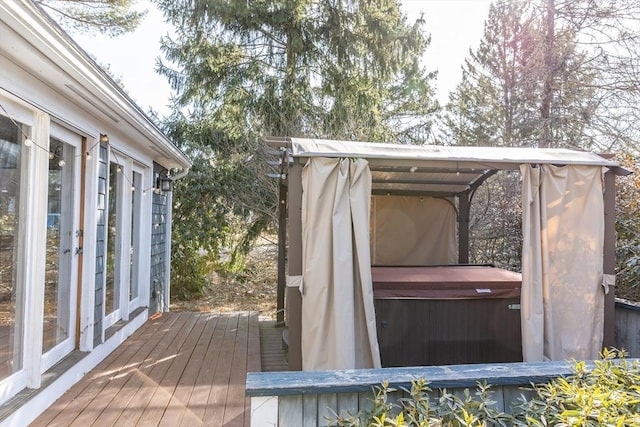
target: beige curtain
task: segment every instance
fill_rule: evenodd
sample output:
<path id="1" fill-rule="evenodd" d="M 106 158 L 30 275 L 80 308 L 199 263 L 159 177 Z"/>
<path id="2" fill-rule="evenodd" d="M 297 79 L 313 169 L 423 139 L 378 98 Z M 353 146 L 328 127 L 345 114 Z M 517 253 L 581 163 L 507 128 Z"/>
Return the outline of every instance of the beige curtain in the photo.
<path id="1" fill-rule="evenodd" d="M 362 159 L 345 159 L 311 158 L 302 171 L 303 198 L 302 207 L 303 284 L 302 303 L 302 370 L 329 370 L 367 368 L 377 368 L 381 366 L 377 340 L 369 250 L 369 222 L 371 178 L 368 162 Z"/>
<path id="2" fill-rule="evenodd" d="M 372 196 L 371 242 L 372 264 L 377 265 L 411 265 L 416 266 L 457 264 L 456 212 L 452 201 L 433 197 L 390 196 Z"/>
<path id="3" fill-rule="evenodd" d="M 564 360 L 575 358 L 581 360 L 597 358 L 601 349 L 604 323 L 604 289 L 601 285 L 602 279 L 604 228 L 604 218 L 602 168 L 598 166 L 569 166 L 559 167 L 548 165 L 537 167 L 522 164 L 523 241 L 521 311 L 522 320 L 523 356 L 525 361 Z"/>

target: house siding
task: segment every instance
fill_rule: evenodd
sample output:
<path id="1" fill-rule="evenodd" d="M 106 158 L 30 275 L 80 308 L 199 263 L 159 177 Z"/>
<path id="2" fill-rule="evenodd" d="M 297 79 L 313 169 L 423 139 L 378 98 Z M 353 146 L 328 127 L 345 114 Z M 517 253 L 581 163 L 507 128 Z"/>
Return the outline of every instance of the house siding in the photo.
<path id="1" fill-rule="evenodd" d="M 99 147 L 98 170 L 98 192 L 97 215 L 96 220 L 97 224 L 96 237 L 96 258 L 94 308 L 93 340 L 94 348 L 103 342 L 103 322 L 104 288 L 106 269 L 106 206 L 108 171 L 108 150 L 106 144 L 101 143 Z"/>
<path id="2" fill-rule="evenodd" d="M 20 165 L 5 165 L 21 189 L 11 194 L 10 211 L 20 215 L 20 227 L 9 230 L 11 238 L 0 239 L 0 263 L 16 277 L 17 301 L 4 300 L 2 310 L 9 312 L 15 326 L 10 351 L 0 360 L 11 365 L 0 380 L 0 426 L 26 426 L 84 375 L 108 356 L 148 319 L 152 217 L 158 225 L 154 231 L 154 278 L 162 292 L 163 301 L 168 301 L 171 216 L 171 194 L 153 196 L 148 190 L 153 171 L 189 169 L 191 163 L 118 85 L 32 1 L 0 1 L 0 69 L 0 116 L 16 123 L 5 125 L 25 146 L 3 147 L 4 154 L 19 150 L 24 156 Z M 113 198 L 119 208 L 109 216 L 110 156 L 121 156 L 122 184 Z M 66 167 L 52 174 L 48 149 L 52 137 L 63 143 Z M 107 302 L 105 295 L 107 271 L 114 270 L 118 310 L 105 317 Z M 58 240 L 64 238 L 65 244 L 47 238 L 50 213 L 65 215 L 64 227 L 56 228 Z M 107 224 L 113 216 L 117 225 L 119 250 L 109 251 Z M 140 193 L 129 193 L 127 187 L 134 173 L 140 173 Z M 46 283 L 57 278 L 62 286 L 54 290 Z M 62 198 L 57 200 L 58 192 L 47 192 L 59 184 Z M 14 246 L 20 247 L 19 254 L 31 256 L 15 256 Z M 99 144 L 103 136 L 111 142 Z M 54 331 L 67 331 L 65 336 Z"/>
<path id="3" fill-rule="evenodd" d="M 168 197 L 165 193 L 153 191 L 152 207 L 151 253 L 150 293 L 149 312 L 154 313 L 167 309 L 164 296 L 167 283 L 166 261 L 167 239 L 167 224 L 166 224 L 168 205 Z M 154 163 L 154 177 L 157 178 L 165 169 Z"/>

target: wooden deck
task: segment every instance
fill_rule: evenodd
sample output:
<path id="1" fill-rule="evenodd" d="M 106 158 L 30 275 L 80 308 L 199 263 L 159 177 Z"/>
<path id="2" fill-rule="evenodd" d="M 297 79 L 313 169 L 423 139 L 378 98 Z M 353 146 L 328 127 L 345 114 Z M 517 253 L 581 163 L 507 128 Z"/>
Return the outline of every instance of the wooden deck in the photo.
<path id="1" fill-rule="evenodd" d="M 287 371 L 288 367 L 286 355 L 286 351 L 283 344 L 283 332 L 284 328 L 276 326 L 276 322 L 272 320 L 260 320 L 260 340 L 261 358 L 262 372 Z"/>
<path id="2" fill-rule="evenodd" d="M 246 372 L 261 370 L 258 313 L 248 312 L 228 314 L 179 312 L 165 314 L 157 319 L 149 321 L 38 418 L 31 426 L 201 426 L 249 426 L 249 400 L 245 395 Z"/>

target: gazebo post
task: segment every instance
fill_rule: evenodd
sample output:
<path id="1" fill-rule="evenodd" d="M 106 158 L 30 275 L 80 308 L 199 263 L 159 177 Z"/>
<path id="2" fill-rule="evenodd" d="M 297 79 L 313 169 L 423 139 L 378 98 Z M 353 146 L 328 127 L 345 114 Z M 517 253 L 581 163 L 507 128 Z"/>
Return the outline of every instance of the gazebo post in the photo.
<path id="1" fill-rule="evenodd" d="M 615 265 L 616 261 L 615 250 L 615 242 L 616 238 L 615 233 L 615 172 L 609 169 L 604 175 L 604 245 L 603 274 L 615 275 Z M 605 295 L 604 312 L 604 320 L 603 343 L 604 347 L 616 347 L 615 334 L 615 286 Z"/>
<path id="2" fill-rule="evenodd" d="M 287 236 L 287 182 L 281 177 L 279 184 L 278 213 L 278 248 L 277 293 L 277 303 L 276 322 L 277 326 L 281 326 L 285 324 L 284 312 L 286 281 L 286 250 L 287 246 L 286 242 Z"/>
<path id="3" fill-rule="evenodd" d="M 301 178 L 302 165 L 295 161 L 290 166 L 288 180 L 288 211 L 289 215 L 288 228 L 289 243 L 288 260 L 288 272 L 290 276 L 297 276 L 302 275 L 302 186 Z M 302 307 L 302 298 L 299 289 L 294 287 L 287 287 L 286 300 L 288 335 L 288 366 L 291 371 L 302 371 L 301 335 Z"/>
<path id="4" fill-rule="evenodd" d="M 465 192 L 458 194 L 458 237 L 458 264 L 469 264 L 469 228 L 470 206 L 470 193 L 466 190 Z"/>

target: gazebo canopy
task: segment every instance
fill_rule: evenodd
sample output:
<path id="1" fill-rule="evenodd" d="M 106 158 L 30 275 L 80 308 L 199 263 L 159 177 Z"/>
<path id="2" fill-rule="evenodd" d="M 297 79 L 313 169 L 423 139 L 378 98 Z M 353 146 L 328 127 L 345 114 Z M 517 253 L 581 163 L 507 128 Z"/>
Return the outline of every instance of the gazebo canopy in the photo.
<path id="1" fill-rule="evenodd" d="M 309 158 L 316 157 L 337 158 L 363 158 L 368 160 L 372 175 L 372 194 L 454 196 L 474 189 L 499 170 L 519 170 L 521 164 L 586 165 L 607 167 L 617 175 L 625 175 L 629 172 L 620 167 L 618 163 L 603 156 L 592 153 L 565 149 L 547 148 L 495 147 L 417 145 L 412 145 L 299 138 L 272 138 L 265 138 L 269 146 L 286 150 L 289 158 Z"/>

